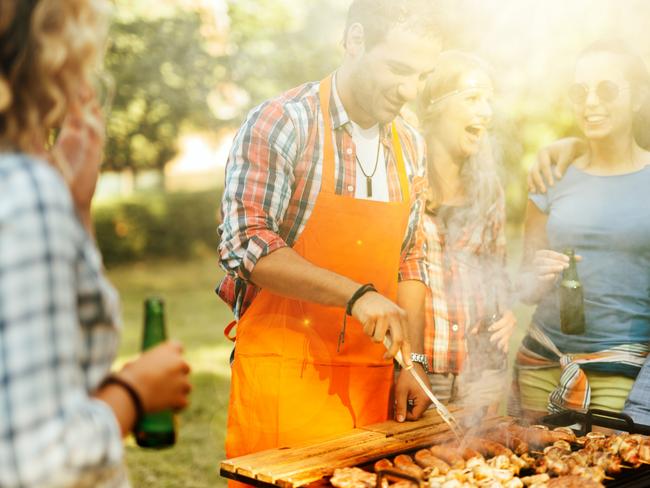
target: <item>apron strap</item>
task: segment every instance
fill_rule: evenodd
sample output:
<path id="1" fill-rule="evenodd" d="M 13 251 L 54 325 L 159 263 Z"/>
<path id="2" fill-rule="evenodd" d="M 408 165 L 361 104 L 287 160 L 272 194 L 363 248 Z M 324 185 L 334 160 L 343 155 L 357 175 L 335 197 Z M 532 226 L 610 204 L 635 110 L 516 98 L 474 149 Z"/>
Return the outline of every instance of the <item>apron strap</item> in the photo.
<path id="1" fill-rule="evenodd" d="M 225 327 L 223 332 L 225 337 L 232 342 L 235 342 L 236 338 L 236 335 L 231 335 L 232 330 L 234 329 L 237 324 L 237 320 L 234 320 L 231 322 Z"/>
<path id="2" fill-rule="evenodd" d="M 392 122 L 391 127 L 393 148 L 396 158 L 398 174 L 402 191 L 403 202 L 410 203 L 410 193 L 408 181 L 406 174 L 405 165 L 401 142 L 400 141 L 395 122 Z"/>

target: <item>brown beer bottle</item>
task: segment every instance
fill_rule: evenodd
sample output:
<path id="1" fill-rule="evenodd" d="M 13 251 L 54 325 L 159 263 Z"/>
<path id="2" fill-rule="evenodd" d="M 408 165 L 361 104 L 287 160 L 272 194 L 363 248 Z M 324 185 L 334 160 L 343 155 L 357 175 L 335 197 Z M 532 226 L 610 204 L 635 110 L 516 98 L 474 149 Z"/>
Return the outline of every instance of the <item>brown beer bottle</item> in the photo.
<path id="1" fill-rule="evenodd" d="M 577 335 L 585 333 L 585 319 L 584 308 L 583 289 L 578 277 L 575 253 L 573 249 L 565 249 L 564 252 L 570 259 L 569 267 L 563 271 L 562 278 L 559 289 L 560 315 L 561 331 L 565 334 Z"/>
<path id="2" fill-rule="evenodd" d="M 162 448 L 169 447 L 175 444 L 176 432 L 173 412 L 169 410 L 145 414 L 135 427 L 133 431 L 137 444 L 142 447 L 155 448 Z M 142 345 L 142 350 L 144 351 L 166 340 L 166 334 L 164 312 L 164 303 L 161 298 L 149 297 L 144 301 L 144 327 Z"/>

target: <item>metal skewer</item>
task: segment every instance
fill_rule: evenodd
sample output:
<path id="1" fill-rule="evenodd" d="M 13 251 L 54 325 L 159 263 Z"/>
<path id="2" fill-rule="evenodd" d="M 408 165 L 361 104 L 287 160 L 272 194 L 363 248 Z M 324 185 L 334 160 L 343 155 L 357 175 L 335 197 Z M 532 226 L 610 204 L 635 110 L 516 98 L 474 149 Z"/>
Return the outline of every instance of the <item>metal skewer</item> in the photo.
<path id="1" fill-rule="evenodd" d="M 456 418 L 451 414 L 444 404 L 443 404 L 438 400 L 429 387 L 414 369 L 413 365 L 407 366 L 404 362 L 401 352 L 399 350 L 395 356 L 395 359 L 402 368 L 409 371 L 420 387 L 431 401 L 444 422 L 449 426 L 459 442 L 461 442 L 463 438 L 463 430 Z M 386 349 L 390 349 L 392 344 L 390 336 L 386 335 L 383 342 Z"/>

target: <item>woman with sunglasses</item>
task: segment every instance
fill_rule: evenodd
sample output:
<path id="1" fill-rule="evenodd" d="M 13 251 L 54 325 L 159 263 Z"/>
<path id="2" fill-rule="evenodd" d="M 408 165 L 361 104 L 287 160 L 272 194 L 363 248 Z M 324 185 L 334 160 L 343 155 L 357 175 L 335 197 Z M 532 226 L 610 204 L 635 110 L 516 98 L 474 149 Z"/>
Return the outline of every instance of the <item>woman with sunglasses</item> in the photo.
<path id="1" fill-rule="evenodd" d="M 1 0 L 0 7 L 0 379 L 0 487 L 120 487 L 129 485 L 124 469 L 122 440 L 143 413 L 187 406 L 189 365 L 183 360 L 181 345 L 170 341 L 147 351 L 111 375 L 109 370 L 116 353 L 120 326 L 117 295 L 102 273 L 101 259 L 92 234 L 90 206 L 101 161 L 104 127 L 92 86 L 106 36 L 108 4 L 105 0 Z M 59 133 L 52 146 L 52 131 Z"/>
<path id="2" fill-rule="evenodd" d="M 429 75 L 418 100 L 420 124 L 426 139 L 428 151 L 427 158 L 431 191 L 425 217 L 430 285 L 427 295 L 425 340 L 426 363 L 434 393 L 443 401 L 465 401 L 475 407 L 496 407 L 503 394 L 508 343 L 516 322 L 513 314 L 508 308 L 508 281 L 505 269 L 505 213 L 504 194 L 499 181 L 487 131 L 491 123 L 493 86 L 489 71 L 485 64 L 473 55 L 456 51 L 447 51 L 440 56 L 435 71 Z"/>
<path id="3" fill-rule="evenodd" d="M 578 126 L 583 133 L 588 150 L 574 161 L 563 178 L 545 193 L 530 195 L 525 228 L 524 275 L 529 277 L 524 295 L 527 300 L 538 305 L 528 332 L 518 353 L 515 369 L 519 405 L 512 413 L 523 414 L 532 419 L 551 412 L 567 409 L 584 410 L 591 407 L 620 412 L 647 354 L 650 340 L 650 153 L 646 149 L 650 108 L 648 72 L 642 60 L 619 41 L 600 41 L 585 49 L 576 60 L 573 83 L 568 92 Z M 569 259 L 562 251 L 571 247 L 581 258 L 578 264 L 578 274 L 583 287 L 586 324 L 584 333 L 576 335 L 565 334 L 561 331 L 558 292 L 558 276 L 568 267 Z"/>

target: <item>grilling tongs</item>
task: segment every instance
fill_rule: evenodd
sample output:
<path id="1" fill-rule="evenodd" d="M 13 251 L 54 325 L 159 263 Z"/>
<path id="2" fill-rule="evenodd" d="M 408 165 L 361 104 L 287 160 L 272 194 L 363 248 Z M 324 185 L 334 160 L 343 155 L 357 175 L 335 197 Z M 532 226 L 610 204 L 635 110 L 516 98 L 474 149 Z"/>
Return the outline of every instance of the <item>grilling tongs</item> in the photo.
<path id="1" fill-rule="evenodd" d="M 443 404 L 438 400 L 429 387 L 423 380 L 415 370 L 413 366 L 406 366 L 401 353 L 398 349 L 395 359 L 403 369 L 408 370 L 421 388 L 432 402 L 438 413 L 454 434 L 459 442 L 462 441 L 464 434 L 463 429 L 459 422 Z M 386 349 L 390 349 L 392 344 L 390 336 L 387 334 L 385 337 L 383 342 Z"/>

